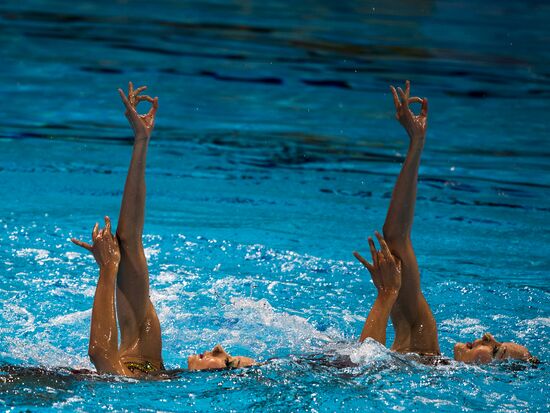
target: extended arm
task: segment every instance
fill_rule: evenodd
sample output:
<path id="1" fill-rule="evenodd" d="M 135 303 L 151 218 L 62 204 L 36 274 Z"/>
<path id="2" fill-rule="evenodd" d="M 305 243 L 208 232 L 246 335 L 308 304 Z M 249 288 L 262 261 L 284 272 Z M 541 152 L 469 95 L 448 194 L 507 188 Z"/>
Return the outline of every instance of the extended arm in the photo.
<path id="1" fill-rule="evenodd" d="M 158 99 L 139 94 L 147 87 L 134 88 L 130 81 L 127 97 L 121 89 L 118 90 L 126 110 L 125 114 L 134 132 L 134 143 L 132 156 L 124 189 L 117 230 L 116 232 L 120 247 L 121 258 L 117 278 L 116 303 L 117 314 L 121 337 L 120 352 L 122 361 L 146 360 L 158 368 L 162 368 L 162 347 L 160 325 L 155 309 L 149 297 L 150 286 L 148 268 L 142 242 L 142 235 L 144 222 L 146 189 L 145 180 L 146 159 L 148 146 L 155 122 L 155 117 L 158 106 Z M 152 106 L 147 114 L 140 115 L 137 110 L 137 105 L 142 101 L 150 102 Z"/>
<path id="2" fill-rule="evenodd" d="M 117 235 L 125 241 L 133 241 L 141 243 L 141 237 L 143 231 L 146 189 L 145 186 L 145 168 L 148 145 L 150 136 L 154 127 L 155 116 L 158 106 L 158 99 L 147 96 L 140 96 L 139 93 L 147 88 L 144 86 L 139 88 L 134 91 L 131 81 L 128 97 L 126 97 L 123 91 L 119 88 L 119 92 L 126 108 L 126 116 L 134 131 L 134 148 L 124 189 L 117 230 Z M 143 100 L 151 102 L 153 105 L 149 113 L 145 115 L 139 115 L 136 110 L 137 103 Z"/>
<path id="3" fill-rule="evenodd" d="M 388 246 L 380 234 L 375 232 L 380 244 L 381 250 L 377 252 L 371 236 L 368 240 L 373 262 L 372 264 L 362 257 L 358 252 L 354 252 L 355 257 L 368 269 L 371 275 L 373 282 L 377 288 L 378 294 L 364 325 L 360 338 L 361 342 L 370 337 L 386 346 L 386 331 L 389 318 L 390 312 L 397 298 L 401 284 L 401 264 L 399 260 L 392 256 Z"/>
<path id="4" fill-rule="evenodd" d="M 414 216 L 417 187 L 418 171 L 426 134 L 428 103 L 426 98 L 410 97 L 410 84 L 407 80 L 405 92 L 398 88 L 402 98 L 400 102 L 395 88 L 391 86 L 396 112 L 396 118 L 402 124 L 410 138 L 410 143 L 407 155 L 396 183 L 392 195 L 392 199 L 387 214 L 383 229 L 384 236 L 388 241 L 403 243 L 410 242 L 410 237 Z M 408 105 L 415 102 L 422 103 L 421 115 L 416 116 L 411 112 Z"/>
<path id="5" fill-rule="evenodd" d="M 400 100 L 394 87 L 391 88 L 396 109 L 396 117 L 406 131 L 410 139 L 410 144 L 406 158 L 394 188 L 391 201 L 383 228 L 383 233 L 392 253 L 402 261 L 402 285 L 398 296 L 391 313 L 392 320 L 396 334 L 392 349 L 403 352 L 439 353 L 436 324 L 430 308 L 421 291 L 419 269 L 411 241 L 411 233 L 413 222 L 417 191 L 417 183 L 421 154 L 424 146 L 427 124 L 428 104 L 426 98 L 410 97 L 410 84 L 407 80 L 405 92 L 399 87 Z M 416 115 L 409 109 L 409 103 L 422 103 L 421 115 Z"/>
<path id="6" fill-rule="evenodd" d="M 132 375 L 121 363 L 118 351 L 118 336 L 115 305 L 115 287 L 120 255 L 116 238 L 111 233 L 111 226 L 109 218 L 105 217 L 106 227 L 100 231 L 97 223 L 92 233 L 93 246 L 75 239 L 71 240 L 76 244 L 92 252 L 100 270 L 94 300 L 92 312 L 89 345 L 89 355 L 99 374 L 111 374 Z"/>

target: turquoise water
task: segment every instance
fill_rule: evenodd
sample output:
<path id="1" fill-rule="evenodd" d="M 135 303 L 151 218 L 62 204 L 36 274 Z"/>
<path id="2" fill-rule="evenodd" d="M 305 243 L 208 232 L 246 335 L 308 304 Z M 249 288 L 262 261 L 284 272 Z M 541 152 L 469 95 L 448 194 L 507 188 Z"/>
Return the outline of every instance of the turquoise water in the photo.
<path id="1" fill-rule="evenodd" d="M 173 2 L 58 2 L 28 1 L 0 6 L 0 79 L 2 124 L 0 135 L 0 293 L 0 364 L 41 366 L 53 371 L 46 375 L 0 375 L 0 407 L 6 410 L 317 411 L 547 411 L 550 316 L 550 231 L 548 111 L 550 94 L 548 6 L 545 2 L 489 2 L 482 7 L 473 2 L 434 1 L 358 2 Z M 116 220 L 131 149 L 131 136 L 116 89 L 130 80 L 148 86 L 161 103 L 150 149 L 147 174 L 148 194 L 144 243 L 150 266 L 152 294 L 163 328 L 164 358 L 168 368 L 185 368 L 187 356 L 221 343 L 229 351 L 271 362 L 246 370 L 181 374 L 169 381 L 152 383 L 118 379 L 76 378 L 55 367 L 92 368 L 87 356 L 88 331 L 97 271 L 93 259 L 68 242 L 72 236 L 87 237 L 94 223 L 107 214 Z M 429 131 L 421 168 L 413 241 L 422 273 L 423 289 L 438 322 L 442 352 L 450 358 L 455 341 L 468 341 L 488 330 L 501 340 L 525 343 L 543 362 L 535 369 L 512 365 L 426 367 L 394 355 L 374 343 L 355 344 L 375 292 L 367 273 L 351 256 L 353 249 L 367 251 L 366 236 L 381 227 L 408 139 L 395 120 L 387 85 L 401 83 L 410 78 L 414 93 L 430 98 Z M 359 366 L 346 369 L 316 358 L 349 355 Z"/>

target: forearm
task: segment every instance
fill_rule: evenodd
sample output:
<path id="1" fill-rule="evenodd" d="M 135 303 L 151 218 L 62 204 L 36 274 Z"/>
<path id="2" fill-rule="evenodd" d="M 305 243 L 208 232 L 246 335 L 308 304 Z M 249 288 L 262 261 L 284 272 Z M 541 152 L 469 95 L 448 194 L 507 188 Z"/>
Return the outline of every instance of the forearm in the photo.
<path id="1" fill-rule="evenodd" d="M 405 240 L 409 239 L 413 223 L 417 189 L 418 172 L 423 145 L 423 140 L 412 140 L 404 163 L 394 188 L 391 201 L 383 228 L 384 237 L 393 250 L 392 243 L 399 240 Z"/>
<path id="2" fill-rule="evenodd" d="M 115 373 L 118 371 L 110 371 L 109 365 L 114 365 L 118 363 L 118 335 L 115 308 L 115 288 L 116 276 L 118 268 L 115 266 L 100 268 L 100 274 L 94 298 L 91 321 L 89 348 L 89 354 L 99 373 Z"/>
<path id="3" fill-rule="evenodd" d="M 117 235 L 124 240 L 141 240 L 141 236 L 143 231 L 145 207 L 146 188 L 145 183 L 145 177 L 146 159 L 149 139 L 136 136 L 132 156 L 124 189 L 117 230 Z"/>
<path id="4" fill-rule="evenodd" d="M 365 322 L 359 341 L 362 342 L 367 338 L 371 338 L 386 346 L 386 331 L 390 313 L 397 296 L 397 292 L 384 294 L 379 293 L 373 305 Z"/>

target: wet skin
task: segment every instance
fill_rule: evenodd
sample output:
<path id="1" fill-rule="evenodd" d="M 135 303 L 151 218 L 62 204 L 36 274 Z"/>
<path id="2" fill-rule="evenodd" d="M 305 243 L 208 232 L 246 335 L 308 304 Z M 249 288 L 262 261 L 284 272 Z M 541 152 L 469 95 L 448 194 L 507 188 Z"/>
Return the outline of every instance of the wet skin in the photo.
<path id="1" fill-rule="evenodd" d="M 75 239 L 74 243 L 93 253 L 100 270 L 100 274 L 94 299 L 89 347 L 89 355 L 98 372 L 135 377 L 142 377 L 163 371 L 161 330 L 159 321 L 153 304 L 149 298 L 150 290 L 148 268 L 142 244 L 142 237 L 145 214 L 145 168 L 148 145 L 154 128 L 159 99 L 139 94 L 145 90 L 146 85 L 135 89 L 130 81 L 127 97 L 120 88 L 119 93 L 126 110 L 125 114 L 134 132 L 134 147 L 124 189 L 116 235 L 112 235 L 110 218 L 105 217 L 105 228 L 100 230 L 98 224 L 94 227 L 91 244 Z M 255 361 L 247 357 L 232 357 L 220 346 L 216 346 L 212 351 L 189 358 L 189 369 L 195 370 L 248 367 Z M 148 113 L 143 115 L 138 113 L 137 106 L 142 100 L 153 104 Z M 118 346 L 118 330 L 120 330 L 121 342 Z"/>
<path id="2" fill-rule="evenodd" d="M 256 364 L 252 358 L 241 356 L 233 357 L 226 352 L 221 345 L 216 345 L 212 350 L 196 355 L 192 355 L 188 357 L 188 370 L 209 370 L 231 368 L 239 368 L 248 367 Z"/>
<path id="3" fill-rule="evenodd" d="M 497 360 L 513 359 L 527 361 L 532 361 L 536 360 L 529 352 L 527 348 L 521 345 L 511 342 L 498 342 L 490 333 L 486 333 L 479 339 L 465 343 L 456 343 L 454 347 L 454 356 L 455 360 L 467 363 L 472 363 L 485 364 Z"/>
<path id="4" fill-rule="evenodd" d="M 74 243 L 92 252 L 101 270 L 93 305 L 89 353 L 98 372 L 140 377 L 149 373 L 163 371 L 161 334 L 157 315 L 149 296 L 149 280 L 146 260 L 141 242 L 145 208 L 145 163 L 148 143 L 153 129 L 158 102 L 157 98 L 138 95 L 145 87 L 134 90 L 130 82 L 128 97 L 119 89 L 126 110 L 126 114 L 135 136 L 134 149 L 125 187 L 116 236 L 112 235 L 110 219 L 105 218 L 105 228 L 100 230 L 97 223 L 92 234 L 93 245 L 73 239 Z M 395 330 L 395 338 L 391 350 L 429 355 L 439 355 L 439 346 L 435 319 L 420 287 L 420 275 L 410 236 L 413 222 L 419 164 L 426 133 L 428 109 L 427 98 L 410 97 L 410 84 L 407 80 L 406 90 L 392 88 L 397 120 L 402 124 L 410 138 L 409 150 L 394 189 L 383 230 L 384 236 L 376 233 L 381 248 L 377 252 L 373 239 L 369 238 L 372 264 L 356 252 L 355 256 L 368 270 L 378 291 L 378 296 L 367 318 L 360 339 L 372 338 L 385 345 L 387 324 L 390 316 Z M 515 343 L 499 343 L 489 333 L 471 343 L 457 343 L 454 350 L 456 360 L 468 363 L 484 363 L 505 359 L 534 360 L 527 349 Z M 205 370 L 247 367 L 256 364 L 253 359 L 241 356 L 232 357 L 218 344 L 212 350 L 188 358 L 188 370 Z M 145 115 L 139 115 L 135 107 L 141 101 L 152 102 L 152 109 Z M 415 115 L 409 108 L 409 103 L 422 103 L 421 114 Z M 121 333 L 121 344 L 118 348 L 118 328 Z"/>
<path id="5" fill-rule="evenodd" d="M 357 252 L 354 252 L 355 257 L 367 268 L 378 291 L 378 295 L 364 325 L 360 340 L 371 338 L 386 345 L 386 328 L 390 315 L 395 332 L 395 337 L 391 350 L 403 353 L 416 353 L 422 355 L 440 355 L 436 322 L 421 289 L 419 270 L 411 239 L 417 190 L 418 174 L 421 154 L 425 144 L 428 118 L 428 99 L 410 95 L 410 82 L 406 81 L 405 89 L 390 87 L 396 111 L 395 117 L 405 130 L 410 140 L 409 149 L 394 188 L 383 229 L 383 237 L 376 232 L 381 251 L 377 251 L 373 240 L 369 237 L 368 241 L 373 263 L 370 263 Z M 489 333 L 471 343 L 457 343 L 454 348 L 455 360 L 470 363 L 488 363 L 494 360 L 513 359 L 535 361 L 526 347 L 511 342 L 501 343 L 495 340 Z M 417 116 L 409 106 L 414 103 L 421 103 L 421 112 Z"/>

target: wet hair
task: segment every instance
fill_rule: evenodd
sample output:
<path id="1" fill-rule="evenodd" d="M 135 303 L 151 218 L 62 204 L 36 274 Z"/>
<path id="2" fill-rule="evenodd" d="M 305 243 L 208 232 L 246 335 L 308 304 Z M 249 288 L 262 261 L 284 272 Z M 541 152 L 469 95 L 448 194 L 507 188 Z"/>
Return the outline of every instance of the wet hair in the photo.
<path id="1" fill-rule="evenodd" d="M 527 361 L 532 364 L 530 365 L 537 366 L 539 363 L 540 365 L 540 361 L 537 357 L 530 355 L 527 360 Z"/>

